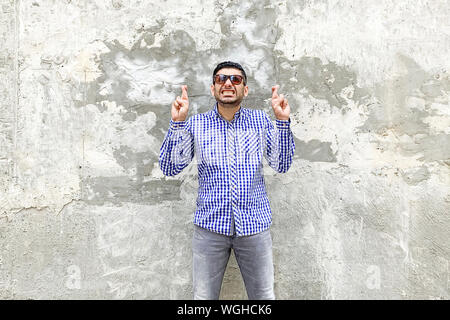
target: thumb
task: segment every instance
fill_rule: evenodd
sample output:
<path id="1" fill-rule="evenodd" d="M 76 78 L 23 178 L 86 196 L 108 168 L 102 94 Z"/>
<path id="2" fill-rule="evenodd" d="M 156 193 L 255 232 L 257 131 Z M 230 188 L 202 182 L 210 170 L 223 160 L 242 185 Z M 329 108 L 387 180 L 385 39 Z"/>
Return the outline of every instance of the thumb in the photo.
<path id="1" fill-rule="evenodd" d="M 181 98 L 184 99 L 188 99 L 187 86 L 188 85 L 183 85 L 182 88 L 182 94 Z"/>

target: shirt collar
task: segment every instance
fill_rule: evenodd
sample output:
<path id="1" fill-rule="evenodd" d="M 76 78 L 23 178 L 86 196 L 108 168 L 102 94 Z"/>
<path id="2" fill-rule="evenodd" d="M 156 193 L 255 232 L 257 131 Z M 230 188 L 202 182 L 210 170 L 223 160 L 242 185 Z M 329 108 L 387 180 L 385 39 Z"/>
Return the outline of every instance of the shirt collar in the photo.
<path id="1" fill-rule="evenodd" d="M 237 112 L 236 111 L 234 119 L 236 119 L 236 120 L 242 115 L 244 117 L 245 112 L 243 107 L 241 106 Z M 218 103 L 216 102 L 214 106 L 214 112 L 217 118 L 218 116 L 226 121 L 228 121 L 222 117 L 222 116 L 218 111 Z"/>

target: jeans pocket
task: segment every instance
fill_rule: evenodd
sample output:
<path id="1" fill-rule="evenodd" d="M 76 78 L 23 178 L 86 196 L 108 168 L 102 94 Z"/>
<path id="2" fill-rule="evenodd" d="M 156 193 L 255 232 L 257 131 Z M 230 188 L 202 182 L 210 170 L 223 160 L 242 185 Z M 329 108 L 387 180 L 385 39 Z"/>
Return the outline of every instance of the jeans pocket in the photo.
<path id="1" fill-rule="evenodd" d="M 203 228 L 200 227 L 194 224 L 194 228 L 193 237 L 194 239 L 201 240 L 205 239 L 204 231 Z"/>

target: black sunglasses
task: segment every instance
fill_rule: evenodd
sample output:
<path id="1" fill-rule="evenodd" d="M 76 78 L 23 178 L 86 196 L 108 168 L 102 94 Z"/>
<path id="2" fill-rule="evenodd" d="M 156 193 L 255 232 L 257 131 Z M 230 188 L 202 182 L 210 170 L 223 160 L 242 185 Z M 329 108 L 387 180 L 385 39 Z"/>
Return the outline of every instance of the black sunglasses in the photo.
<path id="1" fill-rule="evenodd" d="M 244 78 L 242 76 L 238 75 L 230 75 L 216 74 L 213 78 L 213 83 L 223 84 L 227 81 L 228 77 L 233 85 L 237 85 L 241 84 Z"/>

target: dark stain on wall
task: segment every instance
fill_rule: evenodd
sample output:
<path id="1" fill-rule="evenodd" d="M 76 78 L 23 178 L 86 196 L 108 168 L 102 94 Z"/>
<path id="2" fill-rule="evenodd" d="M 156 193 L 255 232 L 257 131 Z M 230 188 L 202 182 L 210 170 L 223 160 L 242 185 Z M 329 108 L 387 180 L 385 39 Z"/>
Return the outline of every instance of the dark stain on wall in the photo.
<path id="1" fill-rule="evenodd" d="M 152 111 L 156 116 L 156 125 L 147 132 L 161 143 L 167 131 L 170 118 L 170 104 L 148 99 L 132 99 L 127 94 L 131 87 L 130 79 L 123 67 L 116 64 L 117 55 L 128 61 L 138 61 L 143 66 L 149 67 L 149 77 L 154 77 L 155 83 L 149 90 L 163 91 L 175 97 L 180 94 L 181 83 L 189 85 L 190 105 L 190 114 L 206 112 L 211 109 L 215 101 L 210 95 L 209 87 L 212 71 L 217 63 L 231 59 L 237 60 L 247 69 L 250 94 L 244 102 L 245 107 L 262 109 L 274 117 L 270 105 L 271 85 L 280 84 L 280 91 L 287 94 L 302 92 L 306 95 L 327 101 L 331 107 L 339 108 L 344 114 L 348 109 L 347 102 L 338 94 L 346 87 L 353 86 L 354 92 L 351 99 L 360 104 L 365 104 L 370 106 L 369 119 L 359 129 L 359 133 L 372 132 L 380 133 L 386 128 L 397 127 L 399 131 L 409 134 L 422 133 L 426 135 L 418 140 L 418 145 L 403 146 L 403 153 L 410 155 L 424 151 L 424 160 L 449 158 L 448 135 L 427 136 L 429 127 L 422 119 L 430 112 L 418 110 L 406 112 L 404 99 L 418 90 L 429 102 L 443 90 L 449 90 L 448 80 L 434 80 L 410 61 L 405 60 L 410 69 L 410 73 L 394 81 L 392 89 L 382 83 L 374 89 L 358 87 L 356 74 L 348 68 L 331 62 L 325 63 L 315 57 L 302 57 L 293 61 L 273 48 L 281 32 L 273 23 L 277 13 L 277 7 L 265 6 L 258 2 L 252 2 L 245 6 L 230 2 L 227 7 L 218 6 L 222 36 L 219 48 L 202 51 L 197 50 L 194 39 L 184 30 L 177 30 L 168 34 L 157 47 L 140 47 L 143 39 L 149 46 L 155 42 L 155 34 L 161 32 L 165 22 L 160 20 L 159 26 L 140 30 L 140 35 L 133 47 L 128 49 L 118 42 L 104 42 L 111 51 L 100 55 L 98 62 L 103 75 L 88 87 L 88 103 L 96 104 L 102 112 L 100 101 L 109 100 L 123 106 L 127 111 L 123 116 L 124 121 L 133 121 L 138 116 Z M 140 202 L 144 200 L 155 201 L 180 199 L 180 189 L 176 182 L 169 182 L 164 179 L 144 184 L 144 177 L 150 175 L 158 160 L 159 148 L 148 152 L 136 153 L 125 147 L 115 153 L 116 161 L 125 168 L 132 166 L 136 168 L 136 178 L 123 188 L 124 178 L 97 177 L 86 181 L 94 191 L 93 197 L 100 200 L 106 196 L 103 191 L 107 185 L 113 193 Z M 332 151 L 331 142 L 315 140 L 306 142 L 296 137 L 296 159 L 305 159 L 312 162 L 316 161 L 335 162 L 337 153 Z M 178 72 L 172 81 L 158 81 L 158 75 L 174 68 Z M 240 30 L 238 26 L 240 18 L 254 21 L 253 29 Z M 106 96 L 99 95 L 100 88 L 107 82 L 111 82 L 113 92 Z M 301 107 L 293 95 L 289 99 L 293 114 Z M 258 74 L 262 69 L 271 83 L 259 81 Z M 379 104 L 369 104 L 369 97 L 378 97 Z M 389 96 L 393 89 L 396 93 L 394 97 Z M 388 110 L 391 105 L 399 110 Z M 166 184 L 169 192 L 161 186 Z M 162 198 L 160 192 L 166 192 Z M 126 157 L 121 156 L 125 151 Z M 170 199 L 165 197 L 170 194 Z"/>

